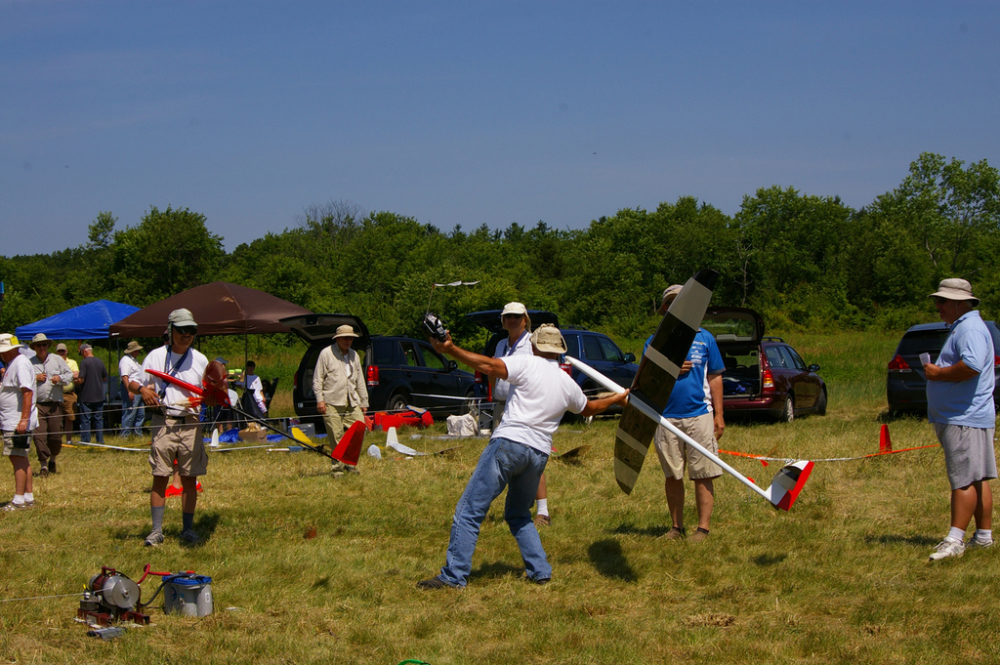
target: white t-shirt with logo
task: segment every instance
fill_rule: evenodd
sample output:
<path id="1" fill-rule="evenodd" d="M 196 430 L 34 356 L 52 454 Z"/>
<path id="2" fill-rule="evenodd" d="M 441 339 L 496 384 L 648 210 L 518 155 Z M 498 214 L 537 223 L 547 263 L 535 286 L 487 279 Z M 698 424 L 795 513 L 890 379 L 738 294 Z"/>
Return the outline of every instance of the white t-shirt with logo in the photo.
<path id="1" fill-rule="evenodd" d="M 150 369 L 168 373 L 177 378 L 195 386 L 201 387 L 208 362 L 204 354 L 190 347 L 186 356 L 169 351 L 167 346 L 161 346 L 150 352 L 146 357 L 142 366 L 143 372 L 142 378 L 139 382 L 142 386 L 153 385 L 162 405 L 178 404 L 195 396 L 189 391 L 144 371 Z M 198 415 L 200 408 L 164 407 L 165 414 L 172 417 L 180 417 L 190 414 Z"/>
<path id="2" fill-rule="evenodd" d="M 525 330 L 512 347 L 509 343 L 509 336 L 501 340 L 498 344 L 493 358 L 503 359 L 509 356 L 522 354 L 527 355 L 533 355 L 532 346 L 530 339 L 531 334 Z M 493 401 L 507 401 L 510 390 L 509 382 L 498 378 L 495 383 L 492 393 Z"/>
<path id="3" fill-rule="evenodd" d="M 38 421 L 34 395 L 36 382 L 34 370 L 30 359 L 25 355 L 18 354 L 7 367 L 0 388 L 0 429 L 9 432 L 15 432 L 20 420 L 24 402 L 24 388 L 32 391 L 31 396 L 32 403 L 29 420 L 28 430 L 32 431 L 37 428 Z"/>
<path id="4" fill-rule="evenodd" d="M 552 437 L 566 411 L 579 414 L 587 407 L 587 399 L 582 390 L 565 371 L 559 367 L 558 361 L 531 355 L 516 354 L 502 359 L 507 368 L 508 376 L 507 380 L 512 388 L 507 398 L 507 404 L 500 425 L 493 431 L 493 437 L 503 437 L 536 449 L 547 455 L 551 454 Z"/>

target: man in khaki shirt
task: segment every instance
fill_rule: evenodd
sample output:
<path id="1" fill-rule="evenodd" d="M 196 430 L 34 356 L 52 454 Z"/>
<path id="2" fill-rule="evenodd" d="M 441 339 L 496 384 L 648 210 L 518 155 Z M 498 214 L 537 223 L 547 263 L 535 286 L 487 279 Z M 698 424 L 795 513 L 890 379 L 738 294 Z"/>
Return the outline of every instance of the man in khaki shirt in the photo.
<path id="1" fill-rule="evenodd" d="M 313 376 L 313 390 L 317 400 L 317 409 L 323 416 L 331 447 L 335 446 L 343 435 L 346 428 L 358 421 L 363 420 L 364 414 L 368 407 L 368 397 L 365 379 L 358 354 L 350 347 L 354 338 L 359 337 L 349 324 L 338 326 L 333 344 L 321 351 Z"/>

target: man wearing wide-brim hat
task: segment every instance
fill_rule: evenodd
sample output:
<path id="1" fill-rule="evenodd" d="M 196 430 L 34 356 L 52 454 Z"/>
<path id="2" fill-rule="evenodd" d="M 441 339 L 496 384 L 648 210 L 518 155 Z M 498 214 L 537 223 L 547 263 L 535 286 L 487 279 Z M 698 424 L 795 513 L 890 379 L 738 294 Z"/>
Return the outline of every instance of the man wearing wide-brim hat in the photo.
<path id="1" fill-rule="evenodd" d="M 995 384 L 995 351 L 990 333 L 975 308 L 980 301 L 973 296 L 971 284 L 964 279 L 950 278 L 940 282 L 939 289 L 931 294 L 940 318 L 951 327 L 936 361 L 922 364 L 927 380 L 928 420 L 933 425 L 944 452 L 951 493 L 951 529 L 929 557 L 931 561 L 962 556 L 967 548 L 987 548 L 993 545 L 991 525 L 992 495 L 989 480 L 998 476 L 993 442 L 996 416 L 993 395 Z M 974 517 L 977 530 L 968 543 L 964 542 L 965 532 Z"/>
<path id="2" fill-rule="evenodd" d="M 73 372 L 67 363 L 58 355 L 49 352 L 51 342 L 44 333 L 37 333 L 28 345 L 36 354 L 31 360 L 36 382 L 34 394 L 38 415 L 38 425 L 34 431 L 33 438 L 40 465 L 39 476 L 43 478 L 56 471 L 56 458 L 61 451 L 63 431 L 64 413 L 63 403 L 64 397 L 63 387 L 73 381 Z"/>
<path id="3" fill-rule="evenodd" d="M 33 475 L 28 456 L 32 431 L 37 425 L 37 413 L 34 402 L 35 377 L 30 359 L 20 353 L 21 345 L 13 334 L 0 334 L 0 358 L 7 367 L 0 384 L 0 437 L 2 441 L 2 454 L 10 459 L 14 473 L 14 498 L 0 510 L 7 512 L 29 509 L 34 505 L 33 492 Z"/>
<path id="4" fill-rule="evenodd" d="M 348 323 L 338 327 L 334 336 L 334 343 L 322 350 L 317 361 L 313 377 L 313 390 L 317 400 L 317 409 L 324 417 L 324 423 L 332 446 L 336 444 L 350 425 L 363 419 L 369 404 L 366 383 L 358 355 L 351 347 L 354 340 L 359 337 Z M 342 473 L 347 466 L 335 461 L 334 473 Z"/>
<path id="5" fill-rule="evenodd" d="M 120 433 L 122 437 L 137 436 L 142 436 L 145 417 L 145 409 L 142 397 L 139 392 L 132 392 L 129 387 L 133 377 L 140 377 L 136 382 L 141 383 L 141 366 L 137 360 L 143 348 L 137 341 L 131 340 L 127 346 L 124 353 L 119 362 L 119 375 L 121 383 L 122 420 Z"/>
<path id="6" fill-rule="evenodd" d="M 567 351 L 564 339 L 556 326 L 544 323 L 531 335 L 532 355 L 518 354 L 494 359 L 456 347 L 448 334 L 445 341 L 430 340 L 436 351 L 446 353 L 475 370 L 509 382 L 513 388 L 502 420 L 482 454 L 455 509 L 445 564 L 437 576 L 417 583 L 423 590 L 466 586 L 472 567 L 472 560 L 481 526 L 494 499 L 507 489 L 504 516 L 520 550 L 527 578 L 538 585 L 550 582 L 552 571 L 530 511 L 552 447 L 552 436 L 567 411 L 586 416 L 597 415 L 614 404 L 624 404 L 629 391 L 588 401 L 581 388 L 559 365 L 559 357 Z"/>

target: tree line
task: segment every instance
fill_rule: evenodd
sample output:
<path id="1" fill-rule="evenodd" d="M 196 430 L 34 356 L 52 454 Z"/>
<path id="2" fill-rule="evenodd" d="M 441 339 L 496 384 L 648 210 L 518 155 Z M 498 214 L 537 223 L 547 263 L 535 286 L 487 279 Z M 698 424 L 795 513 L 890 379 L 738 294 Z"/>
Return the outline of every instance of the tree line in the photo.
<path id="1" fill-rule="evenodd" d="M 0 277 L 7 289 L 0 322 L 3 331 L 100 298 L 141 306 L 198 285 L 219 279 L 260 289 L 318 312 L 345 312 L 359 315 L 375 334 L 415 334 L 427 304 L 448 322 L 458 338 L 481 334 L 462 315 L 519 299 L 531 308 L 554 310 L 563 322 L 588 326 L 620 337 L 639 338 L 648 333 L 660 293 L 671 283 L 682 283 L 700 268 L 713 268 L 721 273 L 712 304 L 752 307 L 762 312 L 770 330 L 902 329 L 916 322 L 936 319 L 927 296 L 943 277 L 962 277 L 971 281 L 988 318 L 1000 310 L 1000 174 L 984 160 L 970 164 L 925 152 L 913 164 L 899 186 L 856 211 L 836 197 L 807 195 L 789 187 L 771 186 L 745 196 L 738 212 L 730 217 L 709 204 L 686 196 L 652 210 L 625 208 L 580 230 L 559 230 L 540 221 L 531 229 L 515 223 L 503 230 L 454 228 L 448 232 L 391 211 L 367 213 L 343 200 L 306 208 L 295 226 L 225 251 L 220 237 L 210 231 L 205 216 L 185 208 L 152 209 L 135 225 L 121 228 L 111 212 L 101 212 L 90 225 L 87 244 L 46 255 L 0 257 Z M 479 280 L 476 286 L 432 291 L 432 283 Z"/>

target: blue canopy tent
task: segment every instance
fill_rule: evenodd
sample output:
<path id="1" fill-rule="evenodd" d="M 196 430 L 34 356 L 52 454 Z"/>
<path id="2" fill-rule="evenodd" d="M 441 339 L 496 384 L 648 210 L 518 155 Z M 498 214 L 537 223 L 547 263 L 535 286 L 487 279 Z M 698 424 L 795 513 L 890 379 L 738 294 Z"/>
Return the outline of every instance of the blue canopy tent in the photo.
<path id="1" fill-rule="evenodd" d="M 16 328 L 15 333 L 20 340 L 27 342 L 36 334 L 43 333 L 50 339 L 59 340 L 88 340 L 109 338 L 109 326 L 140 310 L 138 307 L 106 300 L 99 300 L 94 302 L 76 307 L 33 323 Z"/>

